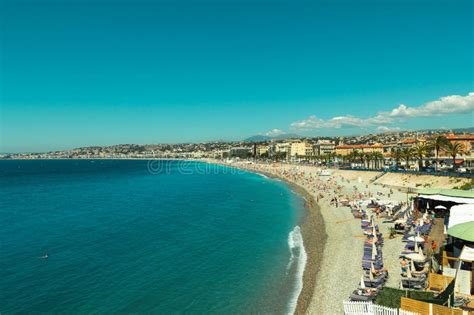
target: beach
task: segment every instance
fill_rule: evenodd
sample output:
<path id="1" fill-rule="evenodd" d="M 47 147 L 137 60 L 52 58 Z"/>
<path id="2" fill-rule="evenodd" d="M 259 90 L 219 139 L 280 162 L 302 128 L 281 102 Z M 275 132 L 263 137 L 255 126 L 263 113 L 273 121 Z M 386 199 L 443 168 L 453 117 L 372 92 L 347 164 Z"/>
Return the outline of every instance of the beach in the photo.
<path id="1" fill-rule="evenodd" d="M 385 186 L 371 183 L 377 173 L 335 170 L 330 171 L 332 176 L 318 176 L 318 167 L 286 164 L 270 164 L 234 163 L 226 165 L 264 174 L 268 176 L 277 177 L 288 182 L 295 192 L 299 193 L 306 201 L 308 213 L 301 223 L 304 246 L 308 254 L 306 266 L 303 277 L 303 288 L 299 296 L 295 314 L 339 314 L 343 312 L 343 301 L 348 300 L 349 296 L 357 287 L 362 273 L 361 266 L 361 258 L 363 254 L 363 234 L 359 219 L 355 219 L 348 208 L 330 201 L 334 196 L 351 200 L 372 198 L 387 199 L 405 203 L 408 195 Z M 384 254 L 385 266 L 391 274 L 387 286 L 399 287 L 399 254 L 403 246 L 400 238 L 388 239 L 388 232 L 389 224 L 384 224 L 381 220 L 375 219 L 385 237 Z"/>

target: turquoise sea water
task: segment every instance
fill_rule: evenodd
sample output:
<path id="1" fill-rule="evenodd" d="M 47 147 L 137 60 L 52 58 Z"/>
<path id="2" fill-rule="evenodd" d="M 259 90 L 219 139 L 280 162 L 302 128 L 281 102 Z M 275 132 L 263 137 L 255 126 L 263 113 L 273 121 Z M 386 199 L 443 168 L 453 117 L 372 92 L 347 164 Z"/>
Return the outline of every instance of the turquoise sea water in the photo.
<path id="1" fill-rule="evenodd" d="M 122 160 L 56 160 L 10 161 L 5 160 L 0 162 L 0 308 L 2 314 L 42 312 L 71 313 L 236 313 L 261 312 L 284 313 L 290 311 L 299 289 L 303 249 L 298 246 L 299 239 L 296 226 L 304 213 L 301 199 L 283 183 L 258 175 L 200 163 L 130 161 Z M 50 258 L 40 259 L 46 252 Z"/>

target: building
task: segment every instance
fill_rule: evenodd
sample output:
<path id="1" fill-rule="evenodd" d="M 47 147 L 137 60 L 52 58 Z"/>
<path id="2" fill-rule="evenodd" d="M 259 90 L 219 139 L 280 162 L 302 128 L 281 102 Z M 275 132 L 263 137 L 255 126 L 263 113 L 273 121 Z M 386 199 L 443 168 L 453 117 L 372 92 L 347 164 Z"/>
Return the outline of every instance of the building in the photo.
<path id="1" fill-rule="evenodd" d="M 474 134 L 456 134 L 450 133 L 445 136 L 448 141 L 452 143 L 461 143 L 463 147 L 463 152 L 457 157 L 455 162 L 457 166 L 461 166 L 472 170 L 474 167 Z M 441 148 L 439 155 L 442 159 L 443 158 L 451 160 L 452 157 L 444 150 Z"/>
<path id="2" fill-rule="evenodd" d="M 313 145 L 310 143 L 306 141 L 301 141 L 303 142 L 295 142 L 291 143 L 290 152 L 290 156 L 293 158 L 314 156 L 314 152 Z"/>
<path id="3" fill-rule="evenodd" d="M 452 143 L 456 143 L 457 142 L 462 144 L 464 151 L 464 155 L 472 155 L 473 152 L 474 154 L 474 135 L 472 134 L 455 134 L 451 133 L 446 135 L 445 135 L 447 140 Z M 440 155 L 445 156 L 449 156 L 442 150 L 441 149 Z"/>
<path id="4" fill-rule="evenodd" d="M 369 153 L 378 152 L 382 154 L 383 154 L 384 149 L 382 144 L 375 144 L 373 145 L 340 145 L 335 147 L 335 153 L 338 155 L 346 156 L 355 151 L 356 151 L 360 153 Z"/>
<path id="5" fill-rule="evenodd" d="M 276 143 L 275 148 L 275 153 L 289 153 L 291 149 L 291 143 L 285 142 L 281 143 Z"/>
<path id="6" fill-rule="evenodd" d="M 319 156 L 331 154 L 335 152 L 335 144 L 333 141 L 329 140 L 318 140 L 318 141 L 314 147 L 314 154 Z"/>
<path id="7" fill-rule="evenodd" d="M 256 149 L 256 153 L 258 157 L 259 156 L 265 155 L 269 153 L 269 146 L 267 145 L 258 145 Z"/>
<path id="8" fill-rule="evenodd" d="M 419 140 L 418 140 L 414 138 L 407 138 L 400 140 L 398 143 L 398 147 L 402 149 L 405 148 L 410 148 L 414 146 Z"/>
<path id="9" fill-rule="evenodd" d="M 229 153 L 230 157 L 248 158 L 249 157 L 252 155 L 252 148 L 244 147 L 231 147 Z"/>
<path id="10" fill-rule="evenodd" d="M 384 143 L 383 146 L 383 152 L 384 156 L 388 157 L 391 156 L 392 152 L 394 152 L 397 148 L 401 148 L 400 147 L 398 143 L 399 142 L 391 142 L 387 143 Z"/>

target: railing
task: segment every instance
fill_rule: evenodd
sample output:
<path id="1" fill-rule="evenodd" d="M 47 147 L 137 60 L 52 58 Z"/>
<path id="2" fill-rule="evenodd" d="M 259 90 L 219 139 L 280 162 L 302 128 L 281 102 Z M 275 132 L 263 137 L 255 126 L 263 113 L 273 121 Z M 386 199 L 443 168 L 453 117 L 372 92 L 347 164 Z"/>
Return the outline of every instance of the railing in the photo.
<path id="1" fill-rule="evenodd" d="M 354 168 L 342 166 L 338 169 L 344 170 L 365 171 L 381 172 L 390 173 L 400 173 L 404 174 L 423 175 L 441 176 L 450 177 L 474 178 L 474 173 L 470 173 L 448 172 L 441 172 L 443 171 L 437 172 L 418 171 L 410 170 L 400 170 L 402 169 L 397 170 L 391 169 L 390 170 L 382 169 L 365 168 L 360 167 Z"/>
<path id="2" fill-rule="evenodd" d="M 380 178 L 384 175 L 385 175 L 385 172 L 382 172 L 378 174 L 370 180 L 370 183 L 372 183 L 379 179 Z"/>
<path id="3" fill-rule="evenodd" d="M 414 312 L 417 312 L 421 314 L 432 315 L 462 315 L 463 311 L 460 309 L 455 309 L 440 305 L 439 305 L 402 297 L 401 300 L 401 307 L 404 309 L 410 310 Z"/>
<path id="4" fill-rule="evenodd" d="M 418 313 L 411 312 L 400 309 L 387 307 L 370 303 L 371 302 L 343 301 L 344 310 L 344 314 L 347 315 L 417 315 Z"/>

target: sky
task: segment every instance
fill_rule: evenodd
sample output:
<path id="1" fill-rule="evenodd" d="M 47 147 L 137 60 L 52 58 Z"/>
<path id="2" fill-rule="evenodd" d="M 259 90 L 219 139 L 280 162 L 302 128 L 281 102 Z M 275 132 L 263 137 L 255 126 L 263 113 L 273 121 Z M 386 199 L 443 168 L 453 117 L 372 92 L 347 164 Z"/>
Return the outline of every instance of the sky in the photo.
<path id="1" fill-rule="evenodd" d="M 219 140 L 238 140 L 258 134 L 294 133 L 305 136 L 331 136 L 432 128 L 474 127 L 474 3 L 469 0 L 429 1 L 425 0 L 323 1 L 218 0 L 209 1 L 118 1 L 108 0 L 82 1 L 0 0 L 0 152 L 24 152 L 56 150 L 95 145 L 195 142 Z"/>

